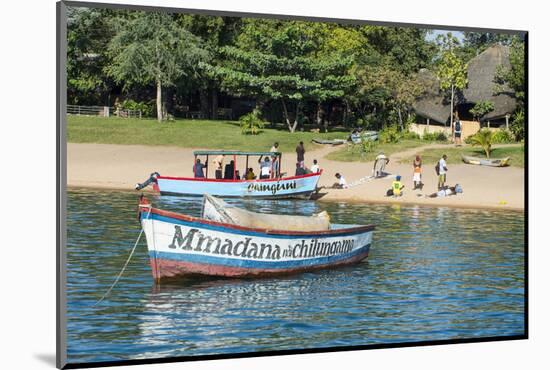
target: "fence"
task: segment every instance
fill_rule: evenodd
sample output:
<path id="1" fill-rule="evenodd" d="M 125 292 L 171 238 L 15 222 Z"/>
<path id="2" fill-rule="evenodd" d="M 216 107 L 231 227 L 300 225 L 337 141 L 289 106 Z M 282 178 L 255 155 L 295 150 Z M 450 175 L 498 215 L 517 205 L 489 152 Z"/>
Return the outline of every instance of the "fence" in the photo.
<path id="1" fill-rule="evenodd" d="M 139 110 L 117 109 L 113 107 L 101 106 L 87 106 L 71 105 L 67 105 L 67 114 L 79 115 L 94 116 L 99 116 L 103 117 L 116 116 L 126 118 L 142 118 L 142 112 Z"/>

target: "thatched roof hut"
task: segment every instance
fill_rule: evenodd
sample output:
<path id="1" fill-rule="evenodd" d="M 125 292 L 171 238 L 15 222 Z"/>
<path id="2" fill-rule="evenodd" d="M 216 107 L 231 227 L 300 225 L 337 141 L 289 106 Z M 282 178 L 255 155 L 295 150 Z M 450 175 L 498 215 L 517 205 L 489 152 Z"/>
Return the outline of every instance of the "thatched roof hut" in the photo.
<path id="1" fill-rule="evenodd" d="M 457 109 L 466 112 L 477 102 L 488 101 L 494 103 L 494 110 L 482 118 L 483 121 L 500 119 L 514 112 L 517 103 L 514 97 L 514 91 L 505 85 L 502 92 L 496 92 L 497 86 L 494 81 L 496 70 L 499 65 L 510 66 L 509 55 L 509 47 L 500 45 L 493 45 L 472 59 L 468 64 L 468 85 L 457 99 Z M 413 104 L 414 111 L 419 115 L 439 123 L 449 122 L 450 110 L 450 103 L 443 92 L 439 88 L 439 81 L 433 72 L 424 69 L 419 71 L 418 78 L 426 84 L 427 92 Z"/>
<path id="2" fill-rule="evenodd" d="M 435 122 L 443 124 L 448 121 L 450 113 L 450 103 L 446 101 L 444 95 L 440 90 L 439 85 L 439 81 L 436 75 L 427 69 L 421 69 L 418 73 L 417 78 L 426 88 L 426 90 L 422 97 L 413 104 L 413 108 L 416 113 Z"/>
<path id="3" fill-rule="evenodd" d="M 497 86 L 494 81 L 495 74 L 498 66 L 502 65 L 506 68 L 510 68 L 509 54 L 510 52 L 509 47 L 500 45 L 493 45 L 471 60 L 468 65 L 468 85 L 464 92 L 465 103 L 470 103 L 474 104 L 481 101 L 491 101 L 494 105 L 494 110 L 481 118 L 484 120 L 491 120 L 501 118 L 511 113 L 515 110 L 517 103 L 515 99 L 513 90 L 507 86 L 504 86 L 501 92 L 496 92 Z"/>

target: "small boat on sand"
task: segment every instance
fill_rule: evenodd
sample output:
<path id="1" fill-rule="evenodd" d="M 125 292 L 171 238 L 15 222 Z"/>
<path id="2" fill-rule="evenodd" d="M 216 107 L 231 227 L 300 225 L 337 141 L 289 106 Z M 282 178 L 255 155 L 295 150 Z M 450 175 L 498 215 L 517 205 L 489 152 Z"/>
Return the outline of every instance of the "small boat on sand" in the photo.
<path id="1" fill-rule="evenodd" d="M 331 139 L 333 140 L 325 139 L 319 139 L 315 138 L 311 140 L 313 141 L 312 142 L 319 144 L 332 145 L 341 145 L 346 143 L 348 141 L 344 139 Z"/>
<path id="2" fill-rule="evenodd" d="M 157 281 L 184 276 L 203 275 L 225 277 L 256 277 L 288 274 L 352 264 L 367 258 L 372 241 L 374 226 L 331 224 L 326 212 L 310 216 L 265 215 L 230 206 L 221 200 L 210 196 L 204 196 L 202 217 L 195 217 L 154 208 L 146 198 L 142 196 L 139 205 L 139 217 L 146 237 L 153 277 Z"/>
<path id="3" fill-rule="evenodd" d="M 489 159 L 470 156 L 462 155 L 462 161 L 468 164 L 487 166 L 498 167 L 502 167 L 507 166 L 509 165 L 510 157 L 508 157 L 497 159 Z"/>

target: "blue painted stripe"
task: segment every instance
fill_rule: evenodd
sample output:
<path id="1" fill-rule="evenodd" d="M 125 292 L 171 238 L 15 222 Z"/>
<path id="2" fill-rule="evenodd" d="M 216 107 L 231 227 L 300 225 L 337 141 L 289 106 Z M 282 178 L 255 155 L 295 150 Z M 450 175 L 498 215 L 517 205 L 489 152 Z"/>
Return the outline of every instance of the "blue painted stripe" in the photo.
<path id="1" fill-rule="evenodd" d="M 142 220 L 147 218 L 159 221 L 192 227 L 222 232 L 239 235 L 256 236 L 278 239 L 288 239 L 321 238 L 340 237 L 351 236 L 371 232 L 373 230 L 367 231 L 361 230 L 335 234 L 316 234 L 294 235 L 268 234 L 268 233 L 244 230 L 240 230 L 227 227 L 202 223 L 187 221 L 175 218 L 163 216 L 158 214 L 150 213 L 148 218 L 146 213 L 142 211 L 141 216 Z"/>
<path id="2" fill-rule="evenodd" d="M 273 261 L 261 261 L 246 259 L 238 259 L 222 257 L 185 253 L 157 252 L 149 251 L 150 258 L 155 258 L 193 263 L 233 267 L 265 269 L 285 269 L 305 267 L 311 267 L 344 261 L 363 253 L 367 253 L 370 247 L 370 243 L 349 253 L 323 257 L 311 258 L 303 260 Z"/>

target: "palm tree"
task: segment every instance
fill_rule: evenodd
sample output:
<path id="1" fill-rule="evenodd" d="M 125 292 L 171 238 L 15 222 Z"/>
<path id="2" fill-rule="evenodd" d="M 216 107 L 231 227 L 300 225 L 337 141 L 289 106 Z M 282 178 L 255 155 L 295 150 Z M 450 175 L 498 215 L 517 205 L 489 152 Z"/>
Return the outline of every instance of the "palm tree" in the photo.
<path id="1" fill-rule="evenodd" d="M 489 158 L 492 150 L 491 145 L 492 147 L 493 136 L 493 132 L 487 128 L 483 128 L 471 137 L 471 144 L 474 146 L 480 146 L 485 152 L 487 158 Z"/>

